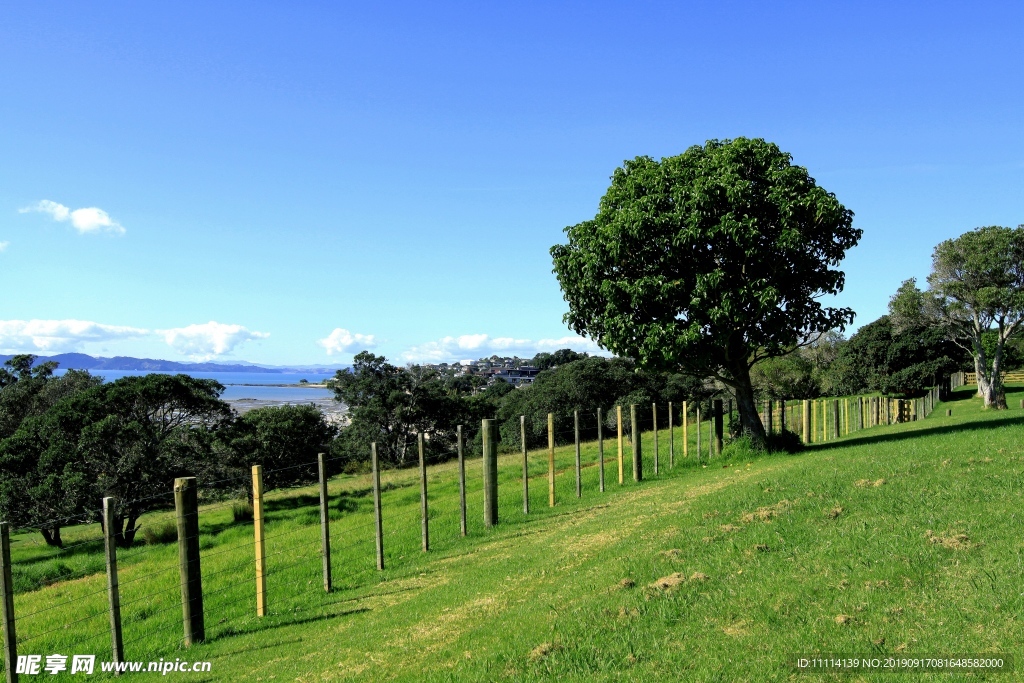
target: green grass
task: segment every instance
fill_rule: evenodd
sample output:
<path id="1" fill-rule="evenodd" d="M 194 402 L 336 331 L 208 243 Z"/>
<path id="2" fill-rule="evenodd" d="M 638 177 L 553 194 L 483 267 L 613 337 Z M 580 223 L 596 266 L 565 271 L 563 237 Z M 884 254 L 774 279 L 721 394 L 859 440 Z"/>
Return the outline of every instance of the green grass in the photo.
<path id="1" fill-rule="evenodd" d="M 376 572 L 368 476 L 345 476 L 331 480 L 334 592 L 326 595 L 321 585 L 317 499 L 313 488 L 268 495 L 269 617 L 255 617 L 251 522 L 234 523 L 230 501 L 201 510 L 207 643 L 182 649 L 176 544 L 142 546 L 119 554 L 127 658 L 211 660 L 213 674 L 187 674 L 188 680 L 303 680 L 487 681 L 578 680 L 789 680 L 787 662 L 795 652 L 926 655 L 1020 651 L 1024 546 L 1021 527 L 1024 469 L 1024 411 L 986 412 L 966 389 L 922 422 L 874 428 L 799 453 L 699 464 L 676 443 L 676 468 L 668 469 L 667 430 L 661 433 L 661 473 L 652 477 L 650 433 L 643 437 L 648 480 L 633 484 L 627 454 L 625 486 L 617 485 L 614 438 L 606 440 L 607 493 L 597 492 L 596 446 L 584 447 L 583 499 L 576 500 L 572 446 L 558 448 L 558 506 L 547 508 L 546 453 L 531 453 L 531 514 L 523 515 L 519 455 L 501 456 L 500 525 L 483 530 L 480 462 L 467 466 L 470 536 L 460 538 L 455 463 L 430 468 L 431 553 L 421 553 L 418 473 L 407 469 L 383 474 L 387 570 Z M 40 546 L 28 535 L 14 543 L 20 653 L 93 653 L 107 659 L 109 639 L 101 544 L 83 545 L 63 554 Z M 67 544 L 99 536 L 98 528 L 82 527 L 66 531 Z M 34 590 L 41 575 L 74 577 Z M 663 591 L 652 584 L 677 574 L 678 585 Z M 169 515 L 161 512 L 144 521 L 156 525 Z"/>

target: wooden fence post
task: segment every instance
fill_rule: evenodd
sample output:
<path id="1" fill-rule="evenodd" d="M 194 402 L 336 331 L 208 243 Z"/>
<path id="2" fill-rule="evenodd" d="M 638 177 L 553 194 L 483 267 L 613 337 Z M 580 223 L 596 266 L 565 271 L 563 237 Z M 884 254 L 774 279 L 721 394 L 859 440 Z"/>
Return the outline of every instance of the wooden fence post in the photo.
<path id="1" fill-rule="evenodd" d="M 262 466 L 254 465 L 252 469 L 253 503 L 256 584 L 256 596 L 257 616 L 265 616 L 267 611 L 266 582 L 266 558 L 264 524 Z"/>
<path id="2" fill-rule="evenodd" d="M 457 440 L 458 468 L 460 492 L 460 528 L 461 536 L 465 537 L 468 532 L 467 515 L 466 492 L 465 466 L 463 425 L 459 424 L 457 427 Z"/>
<path id="3" fill-rule="evenodd" d="M 375 441 L 371 445 L 372 476 L 375 517 L 376 545 L 376 550 L 377 570 L 384 570 L 385 566 L 384 559 L 382 516 L 380 476 L 377 445 Z"/>
<path id="4" fill-rule="evenodd" d="M 554 417 L 553 413 L 548 413 L 548 444 L 549 466 L 548 476 L 549 482 L 549 507 L 554 507 L 556 502 L 555 499 L 555 445 L 554 422 Z"/>
<path id="5" fill-rule="evenodd" d="M 654 473 L 656 477 L 659 473 L 659 444 L 657 408 L 656 403 L 652 403 L 652 418 L 653 440 L 654 468 Z"/>
<path id="6" fill-rule="evenodd" d="M 324 453 L 318 453 L 318 472 L 320 495 L 321 529 L 323 581 L 325 592 L 332 592 L 332 580 L 329 519 L 329 500 L 327 484 L 327 474 L 325 457 Z"/>
<path id="7" fill-rule="evenodd" d="M 8 522 L 0 522 L 0 599 L 2 599 L 2 621 L 4 644 L 4 658 L 5 674 L 7 683 L 17 683 L 19 677 L 16 672 L 17 660 L 17 651 L 16 622 L 14 606 L 14 593 L 10 549 L 10 526 Z"/>
<path id="8" fill-rule="evenodd" d="M 618 458 L 618 481 L 619 485 L 623 485 L 624 481 L 624 470 L 623 466 L 624 450 L 624 441 L 622 421 L 622 412 L 621 405 L 616 406 L 617 430 Z"/>
<path id="9" fill-rule="evenodd" d="M 581 497 L 581 450 L 580 439 L 579 416 L 579 411 L 574 409 L 574 428 L 575 450 L 576 495 L 578 499 Z"/>
<path id="10" fill-rule="evenodd" d="M 715 399 L 713 404 L 714 408 L 714 418 L 715 448 L 716 454 L 720 456 L 724 448 L 724 426 L 723 403 L 722 399 Z"/>
<path id="11" fill-rule="evenodd" d="M 668 423 L 670 442 L 669 440 L 670 469 L 674 468 L 674 434 L 673 411 L 673 406 L 672 402 L 668 402 Z"/>
<path id="12" fill-rule="evenodd" d="M 497 465 L 497 430 L 494 419 L 483 419 L 481 428 L 482 444 L 482 464 L 484 479 L 484 524 L 487 529 L 498 523 L 498 488 Z"/>
<path id="13" fill-rule="evenodd" d="M 772 413 L 773 403 L 771 399 L 767 399 L 764 403 L 765 424 L 766 432 L 769 434 L 773 433 L 773 415 Z"/>
<path id="14" fill-rule="evenodd" d="M 112 645 L 112 662 L 119 663 L 124 661 L 124 655 L 118 575 L 116 552 L 116 538 L 114 526 L 114 498 L 105 496 L 102 500 L 103 528 L 105 547 L 108 599 L 109 604 Z"/>
<path id="15" fill-rule="evenodd" d="M 528 462 L 528 454 L 526 436 L 525 415 L 520 415 L 520 429 L 522 456 L 523 484 L 523 508 L 524 514 L 529 514 L 529 485 Z"/>
<path id="16" fill-rule="evenodd" d="M 196 478 L 192 477 L 175 478 L 174 493 L 178 539 L 180 580 L 182 596 L 184 635 L 183 641 L 186 646 L 203 641 L 205 637 L 199 543 L 198 504 Z"/>
<path id="17" fill-rule="evenodd" d="M 808 444 L 817 441 L 816 422 L 817 417 L 816 412 L 816 401 L 812 399 L 808 401 L 809 407 L 808 413 L 809 411 L 810 424 L 809 422 L 810 430 L 808 436 Z"/>
<path id="18" fill-rule="evenodd" d="M 701 414 L 700 403 L 698 402 L 695 411 L 696 444 L 697 458 L 699 463 L 702 458 L 701 439 Z"/>
<path id="19" fill-rule="evenodd" d="M 839 438 L 841 434 L 841 417 L 840 402 L 838 399 L 833 402 L 834 417 L 833 415 L 834 423 L 834 427 L 836 438 Z"/>
<path id="20" fill-rule="evenodd" d="M 785 399 L 780 399 L 780 432 L 785 432 L 787 424 L 786 415 L 786 403 Z"/>
<path id="21" fill-rule="evenodd" d="M 684 459 L 688 457 L 688 402 L 684 400 L 682 404 L 681 415 L 681 420 L 683 432 L 682 438 L 683 448 L 683 455 Z"/>
<path id="22" fill-rule="evenodd" d="M 804 399 L 801 406 L 802 410 L 802 427 L 804 443 L 809 445 L 812 441 L 811 438 L 811 421 L 810 400 Z"/>
<path id="23" fill-rule="evenodd" d="M 418 445 L 419 463 L 421 490 L 421 517 L 422 539 L 422 549 L 424 553 L 429 551 L 428 501 L 427 482 L 427 476 L 425 460 L 424 432 L 418 432 Z"/>
<path id="24" fill-rule="evenodd" d="M 635 404 L 631 404 L 630 407 L 632 450 L 633 472 L 634 481 L 638 482 L 642 481 L 643 477 L 641 440 L 641 434 L 637 422 L 637 413 Z"/>
<path id="25" fill-rule="evenodd" d="M 597 409 L 597 426 L 598 448 L 599 474 L 599 491 L 603 493 L 605 490 L 604 452 L 603 443 L 603 434 L 602 411 L 599 406 Z"/>

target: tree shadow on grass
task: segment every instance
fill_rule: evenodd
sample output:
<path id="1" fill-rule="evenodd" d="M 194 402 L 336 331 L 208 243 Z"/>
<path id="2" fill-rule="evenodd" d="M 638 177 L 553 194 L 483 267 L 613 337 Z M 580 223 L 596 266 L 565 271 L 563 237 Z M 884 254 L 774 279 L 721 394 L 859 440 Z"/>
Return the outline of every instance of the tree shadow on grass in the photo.
<path id="1" fill-rule="evenodd" d="M 370 611 L 370 608 L 362 607 L 327 612 L 316 615 L 291 618 L 278 617 L 273 623 L 259 622 L 250 627 L 240 627 L 228 626 L 213 637 L 208 639 L 207 642 L 217 641 L 226 638 L 255 633 L 286 627 L 321 622 L 332 619 L 354 615 Z M 254 646 L 224 653 L 225 655 L 236 654 L 272 648 L 284 644 L 285 641 L 275 641 L 269 644 Z M 301 642 L 301 638 L 290 642 Z"/>
<path id="2" fill-rule="evenodd" d="M 836 441 L 820 444 L 812 444 L 807 447 L 806 452 L 819 452 L 834 449 L 860 445 L 894 443 L 918 438 L 924 436 L 954 434 L 968 432 L 982 432 L 1007 426 L 1024 425 L 1024 415 L 1011 413 L 1003 417 L 977 422 L 929 427 L 900 432 L 849 437 Z"/>
<path id="3" fill-rule="evenodd" d="M 300 494 L 293 496 L 268 499 L 264 499 L 264 509 L 267 513 L 296 510 L 308 507 L 319 507 L 320 502 L 319 495 Z M 346 500 L 356 500 L 369 497 L 372 493 L 373 489 L 369 487 L 345 490 L 330 495 L 331 501 Z M 390 491 L 405 488 L 411 488 L 416 482 L 398 484 L 390 482 L 381 485 L 381 492 L 386 493 Z"/>
<path id="4" fill-rule="evenodd" d="M 54 562 L 61 562 L 78 556 L 97 557 L 103 557 L 104 551 L 104 539 L 101 537 L 97 539 L 86 539 L 82 541 L 69 542 L 65 548 L 60 548 L 53 546 L 46 546 L 36 555 L 29 557 L 18 558 L 12 564 L 19 566 L 29 566 Z M 105 571 L 102 563 L 96 571 Z M 51 581 L 41 585 L 48 585 L 55 581 Z M 118 549 L 121 553 L 125 549 Z M 64 580 L 60 578 L 55 580 Z"/>

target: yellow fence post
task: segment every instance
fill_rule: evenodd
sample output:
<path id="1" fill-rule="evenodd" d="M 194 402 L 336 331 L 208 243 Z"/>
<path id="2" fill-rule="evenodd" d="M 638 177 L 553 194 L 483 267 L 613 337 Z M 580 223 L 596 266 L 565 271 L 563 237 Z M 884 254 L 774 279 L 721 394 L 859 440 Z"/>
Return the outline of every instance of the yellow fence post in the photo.
<path id="1" fill-rule="evenodd" d="M 687 401 L 684 400 L 682 404 L 681 418 L 683 433 L 682 439 L 683 447 L 683 456 L 685 459 L 688 455 L 688 406 Z"/>
<path id="2" fill-rule="evenodd" d="M 256 598 L 257 616 L 265 616 L 267 612 L 266 581 L 266 560 L 264 526 L 263 493 L 262 465 L 253 465 L 252 470 L 254 531 L 256 576 Z"/>
<path id="3" fill-rule="evenodd" d="M 548 413 L 548 435 L 549 457 L 549 507 L 555 507 L 555 445 L 554 422 L 554 417 L 553 413 Z"/>
<path id="4" fill-rule="evenodd" d="M 619 404 L 616 408 L 617 434 L 618 452 L 618 482 L 621 486 L 624 482 L 623 458 L 624 454 L 624 442 L 622 420 L 622 408 Z"/>

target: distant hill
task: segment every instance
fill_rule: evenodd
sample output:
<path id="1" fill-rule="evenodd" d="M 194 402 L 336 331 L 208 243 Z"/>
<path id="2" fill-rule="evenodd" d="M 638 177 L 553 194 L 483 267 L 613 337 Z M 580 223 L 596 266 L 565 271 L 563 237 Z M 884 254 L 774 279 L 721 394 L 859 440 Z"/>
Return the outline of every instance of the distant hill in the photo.
<path id="1" fill-rule="evenodd" d="M 246 363 L 231 364 L 211 362 L 188 363 L 156 359 L 144 359 L 120 356 L 109 358 L 92 356 L 80 353 L 64 353 L 51 356 L 38 356 L 36 364 L 51 361 L 58 362 L 61 369 L 183 372 L 237 372 L 260 373 L 293 373 L 297 372 L 322 373 L 330 373 L 347 366 L 309 366 L 289 367 L 265 366 Z M 0 364 L 14 356 L 0 354 Z"/>

